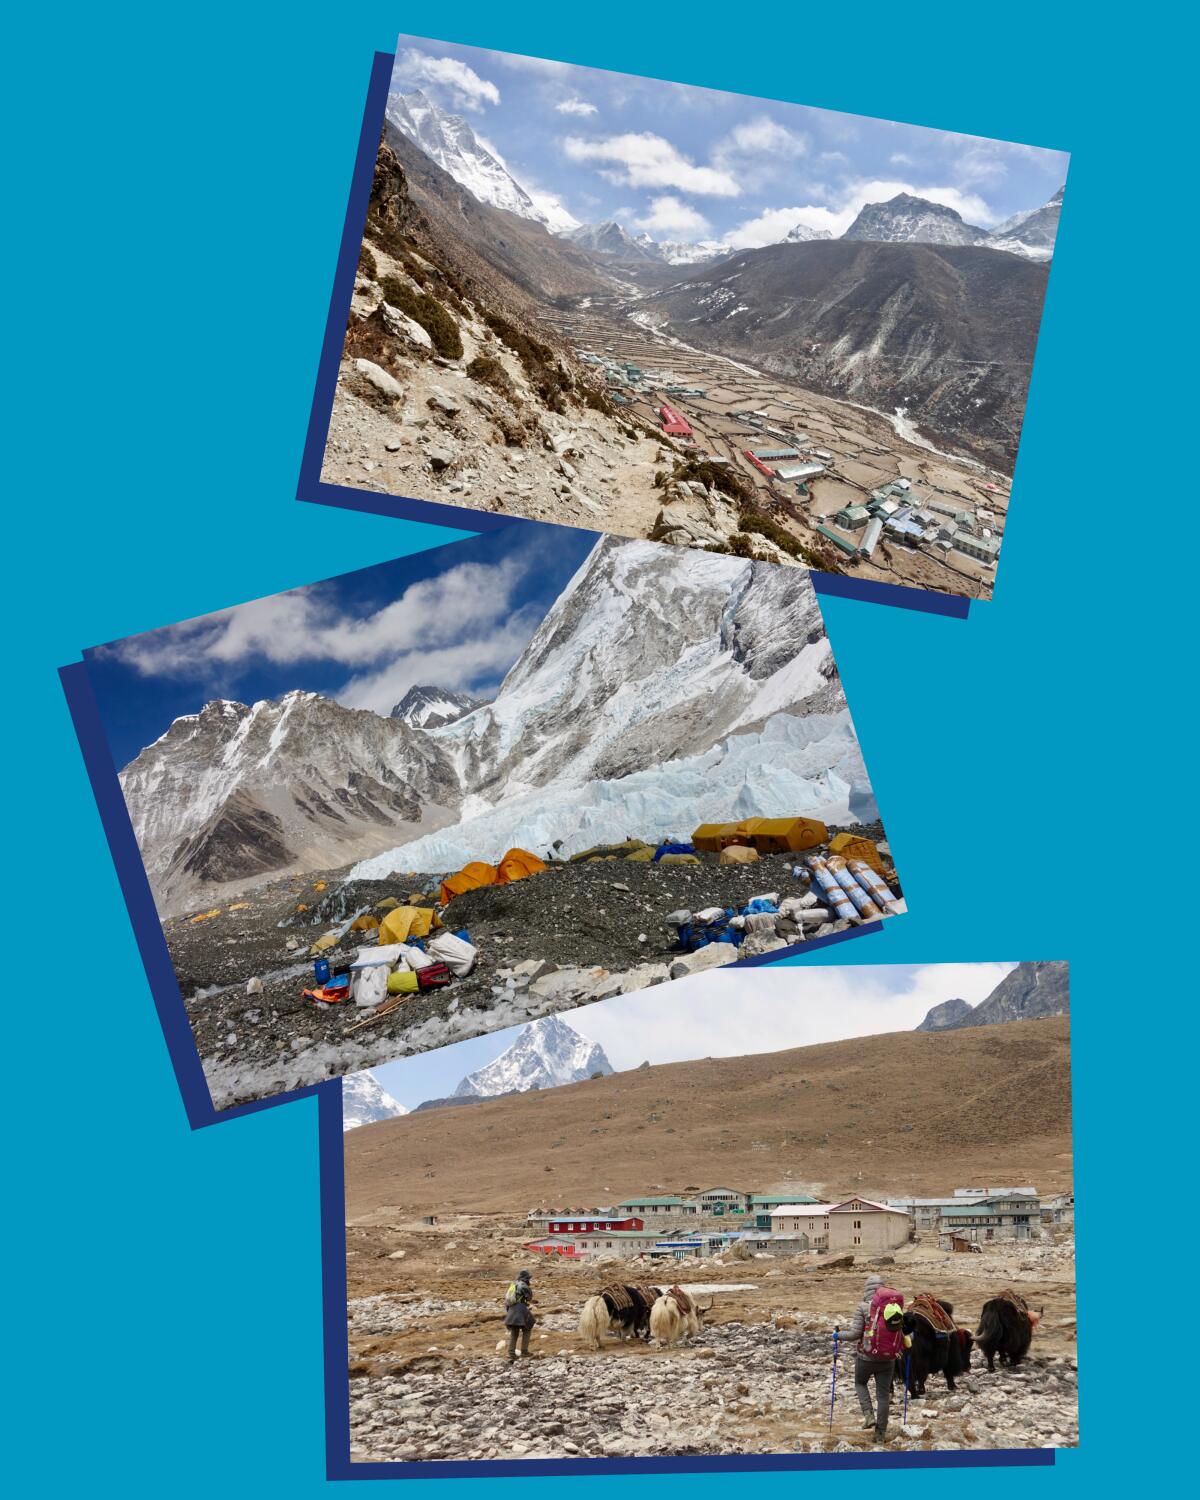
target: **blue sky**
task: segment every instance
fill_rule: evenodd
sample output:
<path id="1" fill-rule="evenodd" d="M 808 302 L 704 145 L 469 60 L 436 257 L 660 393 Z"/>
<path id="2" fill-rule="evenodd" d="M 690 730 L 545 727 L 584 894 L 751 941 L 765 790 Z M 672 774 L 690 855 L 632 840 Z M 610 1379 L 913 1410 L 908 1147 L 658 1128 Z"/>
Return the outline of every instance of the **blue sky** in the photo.
<path id="1" fill-rule="evenodd" d="M 653 1064 L 707 1057 L 748 1055 L 915 1028 L 932 1006 L 954 997 L 979 1004 L 1015 966 L 1014 962 L 761 968 L 745 973 L 718 970 L 562 1014 L 562 1019 L 585 1037 L 601 1044 L 614 1068 L 621 1072 L 648 1060 Z M 427 1099 L 449 1096 L 462 1078 L 500 1055 L 520 1035 L 517 1027 L 376 1067 L 370 1071 L 392 1096 L 409 1110 Z"/>
<path id="2" fill-rule="evenodd" d="M 985 228 L 1045 202 L 1066 178 L 1067 153 L 545 60 L 404 36 L 398 39 L 393 89 L 421 89 L 440 107 L 461 114 L 527 190 L 552 194 L 581 222 L 616 219 L 632 232 L 646 231 L 656 239 L 721 239 L 733 249 L 775 242 L 797 223 L 840 235 L 864 203 L 883 201 L 904 190 L 947 204 Z"/>
<path id="3" fill-rule="evenodd" d="M 555 599 L 597 540 L 592 533 L 524 524 L 377 565 L 91 649 L 84 654 L 116 765 L 123 767 L 181 716 L 195 712 L 216 697 L 251 703 L 296 689 L 320 692 L 349 706 L 387 713 L 411 685 L 426 684 L 491 696 Z"/>

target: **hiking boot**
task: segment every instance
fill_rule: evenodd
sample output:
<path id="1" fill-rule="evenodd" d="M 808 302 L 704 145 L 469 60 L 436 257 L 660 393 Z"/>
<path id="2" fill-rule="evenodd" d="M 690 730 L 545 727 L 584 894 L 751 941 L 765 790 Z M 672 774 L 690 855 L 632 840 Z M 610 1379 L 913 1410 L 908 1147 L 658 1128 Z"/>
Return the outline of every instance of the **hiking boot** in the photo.
<path id="1" fill-rule="evenodd" d="M 862 1430 L 867 1431 L 874 1431 L 876 1428 L 876 1420 L 872 1417 L 865 1421 L 863 1424 Z"/>

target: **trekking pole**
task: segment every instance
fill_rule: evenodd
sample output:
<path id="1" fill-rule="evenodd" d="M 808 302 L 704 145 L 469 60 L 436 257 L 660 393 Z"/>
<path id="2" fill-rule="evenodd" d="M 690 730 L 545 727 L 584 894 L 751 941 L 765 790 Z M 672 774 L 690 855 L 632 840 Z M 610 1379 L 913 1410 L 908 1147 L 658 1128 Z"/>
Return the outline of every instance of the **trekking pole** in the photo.
<path id="1" fill-rule="evenodd" d="M 833 1350 L 831 1396 L 829 1422 L 829 1429 L 832 1429 L 836 1388 L 836 1381 L 839 1344 L 839 1328 L 835 1325 L 833 1336 Z"/>
<path id="2" fill-rule="evenodd" d="M 907 1413 L 909 1389 L 909 1376 L 911 1357 L 910 1351 L 905 1354 L 904 1377 L 904 1391 L 903 1414 L 902 1421 L 907 1424 Z"/>

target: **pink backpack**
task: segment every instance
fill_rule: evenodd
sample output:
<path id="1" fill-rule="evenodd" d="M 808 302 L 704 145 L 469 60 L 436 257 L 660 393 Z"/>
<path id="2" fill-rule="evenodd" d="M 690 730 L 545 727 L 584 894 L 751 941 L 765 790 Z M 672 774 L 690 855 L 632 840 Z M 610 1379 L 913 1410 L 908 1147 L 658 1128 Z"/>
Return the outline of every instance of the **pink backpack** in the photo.
<path id="1" fill-rule="evenodd" d="M 869 1358 L 882 1359 L 896 1358 L 904 1351 L 904 1328 L 890 1329 L 884 1321 L 884 1308 L 893 1302 L 903 1309 L 904 1297 L 896 1289 L 880 1287 L 873 1292 L 860 1345 L 862 1353 Z"/>

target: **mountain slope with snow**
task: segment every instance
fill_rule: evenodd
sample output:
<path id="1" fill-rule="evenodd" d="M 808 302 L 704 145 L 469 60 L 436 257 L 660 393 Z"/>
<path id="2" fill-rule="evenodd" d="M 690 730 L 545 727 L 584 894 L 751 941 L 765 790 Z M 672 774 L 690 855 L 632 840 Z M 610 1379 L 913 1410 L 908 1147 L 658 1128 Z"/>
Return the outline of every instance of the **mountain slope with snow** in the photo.
<path id="1" fill-rule="evenodd" d="M 408 1110 L 386 1092 L 371 1072 L 367 1071 L 345 1076 L 342 1081 L 343 1132 L 382 1120 L 407 1114 Z"/>
<path id="2" fill-rule="evenodd" d="M 366 710 L 353 710 L 312 692 L 297 691 L 251 706 L 219 699 L 180 719 L 121 772 L 120 779 L 131 821 L 161 914 L 184 909 L 197 892 L 239 887 L 267 872 L 333 865 L 374 851 L 399 828 L 427 828 L 445 821 L 459 801 L 459 785 L 449 757 L 424 732 Z"/>
<path id="3" fill-rule="evenodd" d="M 481 705 L 481 700 L 464 693 L 451 691 L 428 685 L 414 686 L 408 689 L 403 699 L 392 708 L 390 716 L 418 729 L 434 729 L 454 721 Z"/>
<path id="4" fill-rule="evenodd" d="M 518 182 L 495 152 L 482 144 L 465 118 L 444 112 L 420 90 L 389 93 L 385 118 L 479 201 L 541 223 L 556 234 L 572 230 L 580 223 L 553 194 L 528 189 Z"/>
<path id="5" fill-rule="evenodd" d="M 898 243 L 923 243 L 953 245 L 971 245 L 987 241 L 987 231 L 965 222 L 957 211 L 945 205 L 901 192 L 886 202 L 866 204 L 843 235 L 842 239 Z"/>
<path id="6" fill-rule="evenodd" d="M 373 879 L 393 868 L 439 871 L 473 858 L 495 859 L 513 844 L 570 853 L 604 838 L 635 833 L 647 840 L 688 829 L 704 819 L 797 813 L 836 823 L 870 821 L 877 812 L 808 576 L 723 555 L 690 553 L 682 567 L 675 553 L 650 542 L 602 537 L 540 625 L 490 704 L 429 735 L 470 789 L 457 822 L 356 865 L 354 875 Z"/>
<path id="7" fill-rule="evenodd" d="M 489 1098 L 507 1094 L 555 1087 L 585 1080 L 597 1074 L 608 1075 L 614 1071 L 601 1046 L 585 1037 L 552 1014 L 527 1025 L 514 1043 L 492 1062 L 464 1078 L 454 1091 L 454 1097 Z"/>

